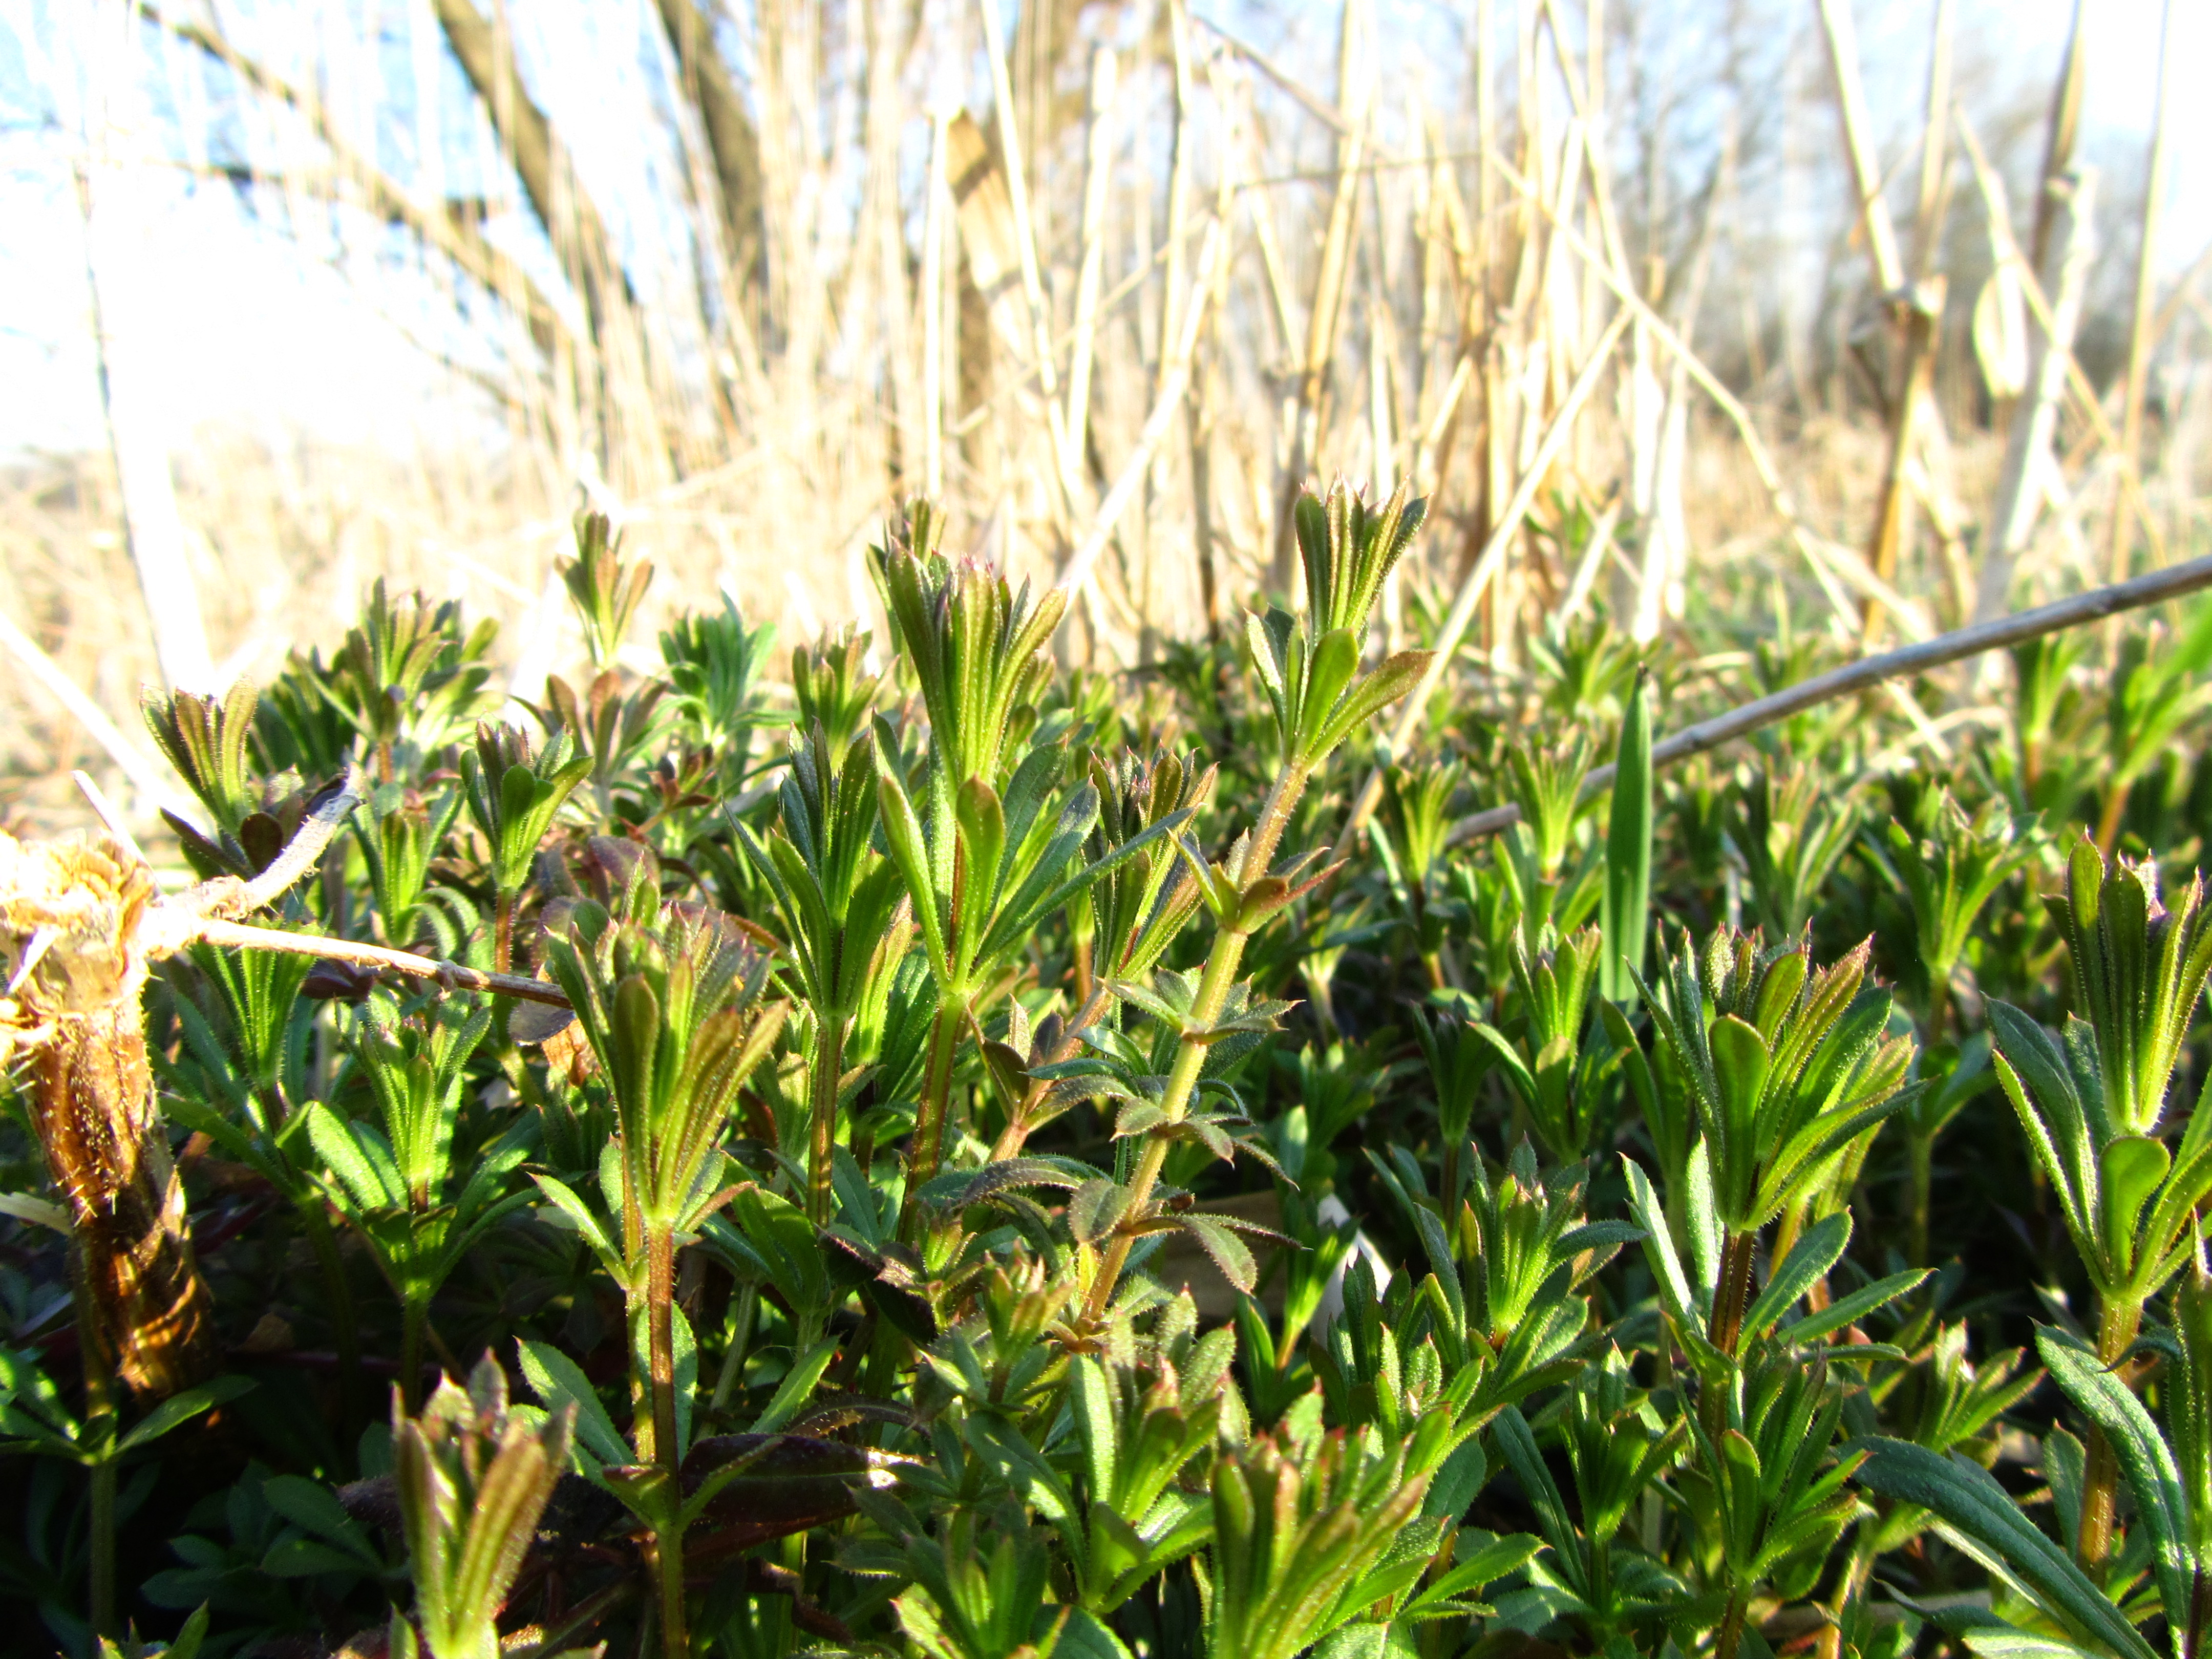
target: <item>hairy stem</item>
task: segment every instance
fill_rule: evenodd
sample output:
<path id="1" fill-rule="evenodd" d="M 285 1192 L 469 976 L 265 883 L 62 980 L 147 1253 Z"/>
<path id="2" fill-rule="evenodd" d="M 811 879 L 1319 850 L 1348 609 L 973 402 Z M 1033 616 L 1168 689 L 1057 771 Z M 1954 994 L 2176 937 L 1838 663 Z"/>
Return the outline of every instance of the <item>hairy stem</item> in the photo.
<path id="1" fill-rule="evenodd" d="M 1741 1342 L 1742 1318 L 1748 1304 L 1757 1239 L 1755 1231 L 1730 1235 L 1725 1246 L 1718 1289 L 1710 1324 L 1709 1337 L 1713 1346 L 1724 1354 L 1734 1358 Z"/>
<path id="2" fill-rule="evenodd" d="M 1220 1014 L 1236 976 L 1249 933 L 1226 924 L 1218 930 L 1194 1000 L 1188 1028 L 1182 1036 L 1160 1103 L 1170 1124 L 1183 1119 L 1208 1050 L 1203 1037 Z M 1168 1153 L 1169 1139 L 1157 1135 L 1149 1138 L 1132 1179 L 1127 1215 L 1109 1248 L 1085 1305 L 1084 1320 L 1092 1327 L 1102 1322 L 1137 1236 L 1135 1225 L 1149 1218 L 1150 1200 Z M 1287 763 L 1278 775 L 1261 809 L 1240 865 L 1231 874 L 1239 887 L 1248 887 L 1265 875 L 1308 776 L 1304 768 Z"/>
<path id="3" fill-rule="evenodd" d="M 931 1035 L 908 1175 L 903 1228 L 910 1226 L 918 1212 L 915 1196 L 921 1187 L 936 1176 L 941 1158 L 943 1134 L 958 1044 L 968 1018 L 967 994 L 963 988 L 940 987 L 940 1001 Z"/>
<path id="4" fill-rule="evenodd" d="M 428 1305 L 428 1296 L 410 1291 L 403 1295 L 400 1364 L 400 1384 L 404 1407 L 410 1416 L 419 1410 L 422 1395 L 422 1375 Z"/>
<path id="5" fill-rule="evenodd" d="M 1936 1134 L 1908 1124 L 1908 1139 L 1911 1188 L 1906 1260 L 1913 1266 L 1925 1266 L 1928 1262 L 1932 1201 L 1932 1154 Z"/>
<path id="6" fill-rule="evenodd" d="M 1716 1639 L 1713 1659 L 1734 1659 L 1740 1645 L 1746 1612 L 1746 1597 L 1739 1591 L 1730 1589 L 1723 1618 Z"/>
<path id="7" fill-rule="evenodd" d="M 323 1279 L 328 1303 L 325 1311 L 331 1323 L 338 1364 L 343 1413 L 349 1434 L 358 1434 L 362 1418 L 362 1374 L 358 1322 L 349 1285 L 345 1276 L 343 1263 L 321 1198 L 310 1194 L 298 1206 L 301 1228 Z"/>
<path id="8" fill-rule="evenodd" d="M 2091 1423 L 2087 1438 L 2081 1519 L 2077 1536 L 2076 1559 L 2083 1571 L 2100 1582 L 2114 1546 L 2116 1500 L 2119 1474 L 2116 1455 L 2101 1428 Z M 2141 1320 L 2142 1303 L 2121 1297 L 2106 1298 L 2100 1309 L 2098 1349 L 2100 1362 L 2108 1368 L 2117 1366 L 2136 1339 Z"/>
<path id="9" fill-rule="evenodd" d="M 493 965 L 495 973 L 506 974 L 511 971 L 513 955 L 513 930 L 516 895 L 502 890 L 496 894 Z"/>
<path id="10" fill-rule="evenodd" d="M 672 1494 L 669 1501 L 673 1509 L 680 1509 L 680 1470 L 682 1456 L 677 1430 L 673 1318 L 676 1291 L 673 1231 L 665 1223 L 656 1222 L 648 1228 L 647 1243 L 648 1357 L 653 1446 L 652 1457 L 667 1474 Z M 680 1521 L 675 1528 L 657 1528 L 654 1539 L 655 1564 L 660 1589 L 664 1650 L 670 1659 L 686 1659 L 690 1652 L 684 1578 L 684 1545 Z"/>
<path id="11" fill-rule="evenodd" d="M 846 1021 L 842 1010 L 823 1009 L 817 1012 L 811 1066 L 808 1207 L 810 1218 L 818 1226 L 830 1219 L 833 1206 L 834 1139 Z"/>

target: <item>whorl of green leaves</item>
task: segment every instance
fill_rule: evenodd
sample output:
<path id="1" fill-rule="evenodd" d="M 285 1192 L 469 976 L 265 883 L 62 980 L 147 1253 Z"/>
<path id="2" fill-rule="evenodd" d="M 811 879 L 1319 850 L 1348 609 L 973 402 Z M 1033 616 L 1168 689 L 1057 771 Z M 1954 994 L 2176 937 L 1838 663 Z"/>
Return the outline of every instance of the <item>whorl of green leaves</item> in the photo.
<path id="1" fill-rule="evenodd" d="M 240 678 L 221 697 L 184 690 L 161 691 L 149 686 L 141 689 L 141 713 L 159 748 L 208 811 L 222 834 L 235 836 L 246 817 L 259 808 L 259 795 L 248 774 L 248 744 L 252 735 L 258 692 L 252 682 Z"/>
<path id="2" fill-rule="evenodd" d="M 419 592 L 392 599 L 379 577 L 355 627 L 349 630 L 326 672 L 315 656 L 307 664 L 308 676 L 362 739 L 380 747 L 404 738 L 426 750 L 440 746 L 477 709 L 491 672 L 487 658 L 498 629 L 489 618 L 463 635 L 460 605 L 452 599 L 433 607 Z"/>
<path id="3" fill-rule="evenodd" d="M 555 817 L 573 790 L 593 769 L 590 756 L 574 754 L 574 744 L 567 730 L 558 731 L 542 751 L 534 753 L 527 735 L 520 727 L 477 724 L 474 749 L 460 757 L 464 784 L 471 815 L 489 846 L 494 884 L 501 895 L 518 893 L 528 878 L 533 859 Z"/>
<path id="4" fill-rule="evenodd" d="M 1149 972 L 1199 904 L 1198 882 L 1181 864 L 1174 844 L 1163 839 L 1109 866 L 1088 891 L 1094 921 L 1097 971 L 1135 979 Z M 1138 842 L 1150 830 L 1171 819 L 1185 822 L 1212 794 L 1218 769 L 1201 766 L 1200 755 L 1160 750 L 1146 761 L 1129 753 L 1113 762 L 1093 751 L 1086 763 L 1100 805 L 1099 818 L 1086 841 L 1086 856 L 1094 865 L 1105 861 L 1115 848 Z"/>
<path id="5" fill-rule="evenodd" d="M 801 729 L 821 727 L 824 756 L 838 757 L 866 727 L 881 678 L 866 670 L 872 635 L 849 627 L 826 631 L 815 643 L 794 647 L 792 654 L 792 684 Z"/>
<path id="6" fill-rule="evenodd" d="M 2156 862 L 2117 858 L 2109 864 L 2085 835 L 2069 854 L 2065 891 L 2045 901 L 2069 945 L 2075 1009 L 2094 1031 L 2106 1112 L 2117 1133 L 2148 1135 L 2161 1121 L 2171 1077 L 2212 963 L 2212 926 L 2208 926 L 2202 878 L 2193 876 L 2170 906 L 2160 902 Z"/>
<path id="7" fill-rule="evenodd" d="M 1407 692 L 1419 679 L 1431 653 L 1401 651 L 1364 675 L 1358 672 L 1370 615 L 1389 572 L 1402 556 L 1423 520 L 1426 504 L 1409 499 L 1403 484 L 1379 507 L 1371 507 L 1338 480 L 1324 501 L 1305 492 L 1293 508 L 1296 533 L 1304 571 L 1308 605 L 1303 620 L 1278 607 L 1247 617 L 1246 641 L 1273 708 L 1284 760 L 1298 772 L 1310 771 L 1364 723 Z"/>
<path id="8" fill-rule="evenodd" d="M 878 798 L 872 734 L 864 731 L 842 751 L 833 746 L 817 723 L 792 750 L 790 767 L 779 789 L 780 819 L 764 842 L 740 822 L 734 826 L 741 843 L 770 888 L 797 971 L 809 1000 L 825 1018 L 848 1013 L 857 1006 L 868 963 L 880 944 L 901 890 L 897 867 L 874 849 Z"/>
<path id="9" fill-rule="evenodd" d="M 1893 819 L 1887 831 L 1887 852 L 1874 848 L 1887 872 L 1907 896 L 1914 915 L 1918 952 L 1932 982 L 1946 982 L 1960 960 L 1980 914 L 2000 887 L 2033 858 L 2033 848 L 2001 799 L 1990 799 L 1970 818 L 1947 787 L 1937 799 L 1931 833 L 1917 838 L 1905 825 Z"/>
<path id="10" fill-rule="evenodd" d="M 1363 1438 L 1334 1432 L 1288 1438 L 1261 1435 L 1217 1460 L 1213 1477 L 1214 1540 L 1211 1553 L 1212 1653 L 1244 1659 L 1290 1659 L 1377 1600 L 1364 1582 L 1391 1550 L 1401 1531 L 1419 1515 L 1428 1482 L 1425 1475 L 1407 1476 L 1404 1443 L 1376 1455 Z"/>
<path id="11" fill-rule="evenodd" d="M 1579 816 L 1583 784 L 1591 764 L 1588 739 L 1579 736 L 1563 746 L 1548 750 L 1516 742 L 1508 749 L 1508 793 L 1522 816 L 1513 832 L 1541 878 L 1556 876 L 1571 848 L 1574 823 Z"/>
<path id="12" fill-rule="evenodd" d="M 676 705 L 706 742 L 718 746 L 740 741 L 751 726 L 765 718 L 753 711 L 758 680 L 775 630 L 773 623 L 748 629 L 733 601 L 725 593 L 720 613 L 686 613 L 659 635 L 661 654 Z"/>
<path id="13" fill-rule="evenodd" d="M 583 628 L 586 646 L 595 668 L 603 670 L 612 666 L 628 629 L 649 584 L 653 568 L 648 561 L 631 561 L 622 555 L 622 539 L 605 514 L 587 512 L 577 514 L 573 523 L 577 555 L 560 565 L 560 574 Z"/>
<path id="14" fill-rule="evenodd" d="M 620 1140 L 625 1208 L 646 1227 L 675 1224 L 702 1196 L 693 1190 L 720 1137 L 738 1088 L 771 1048 L 788 1005 L 759 1005 L 769 964 L 722 915 L 699 905 L 661 902 L 655 873 L 641 860 L 615 913 L 591 902 L 576 902 L 563 930 L 545 936 L 545 963 L 567 997 L 612 1093 Z"/>
<path id="15" fill-rule="evenodd" d="M 374 997 L 364 1006 L 356 1030 L 355 1053 L 376 1100 L 393 1163 L 411 1208 L 426 1209 L 438 1204 L 453 1164 L 452 1148 L 467 1061 L 491 1027 L 489 1010 L 469 1012 L 450 1003 L 441 1004 L 416 1020 L 395 1020 L 388 1000 Z"/>
<path id="16" fill-rule="evenodd" d="M 888 546 L 872 549 L 872 564 L 898 641 L 919 679 L 935 746 L 955 787 L 972 778 L 995 784 L 1010 742 L 1034 722 L 1033 703 L 1051 675 L 1051 663 L 1044 650 L 1066 610 L 1066 595 L 1055 588 L 1034 595 L 1026 581 L 1017 594 L 1000 572 L 969 558 L 949 562 L 938 552 L 943 519 L 929 503 L 917 500 L 887 537 Z"/>
<path id="17" fill-rule="evenodd" d="M 501 1649 L 496 1620 L 536 1534 L 537 1523 L 567 1465 L 574 1407 L 550 1417 L 509 1413 L 505 1374 L 489 1354 L 473 1370 L 466 1391 L 443 1377 L 419 1418 L 406 1417 L 395 1391 L 392 1429 L 399 1506 L 410 1554 L 416 1598 L 415 1630 L 394 1615 L 395 1653 L 412 1646 L 416 1632 L 432 1659 L 497 1659 Z"/>
<path id="18" fill-rule="evenodd" d="M 1910 1037 L 1885 1036 L 1892 999 L 1868 983 L 1870 940 L 1826 969 L 1813 969 L 1808 944 L 1762 953 L 1757 938 L 1722 928 L 1701 953 L 1686 935 L 1662 975 L 1665 996 L 1652 1002 L 1653 1021 L 1686 1080 L 1710 1154 L 1717 1218 L 1732 1236 L 1756 1231 L 1808 1189 L 1830 1156 L 1907 1103 L 1917 1088 L 1905 1081 L 1914 1048 Z"/>

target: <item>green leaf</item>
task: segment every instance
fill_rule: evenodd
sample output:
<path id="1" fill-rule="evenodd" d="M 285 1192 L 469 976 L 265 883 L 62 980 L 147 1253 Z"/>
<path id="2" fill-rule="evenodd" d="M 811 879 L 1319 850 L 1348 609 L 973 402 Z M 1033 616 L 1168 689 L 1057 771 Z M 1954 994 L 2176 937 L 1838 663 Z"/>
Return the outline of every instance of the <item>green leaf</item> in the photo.
<path id="1" fill-rule="evenodd" d="M 604 1467 L 619 1467 L 628 1463 L 632 1453 L 588 1380 L 574 1362 L 547 1343 L 524 1339 L 518 1340 L 519 1364 L 525 1379 L 543 1404 L 553 1413 L 572 1405 L 576 1408 L 574 1448 Z M 597 1473 L 586 1465 L 586 1473 Z"/>
<path id="2" fill-rule="evenodd" d="M 817 1344 L 793 1364 L 767 1407 L 750 1426 L 751 1433 L 769 1433 L 780 1430 L 795 1416 L 806 1401 L 837 1352 L 837 1343 L 832 1339 Z"/>
<path id="3" fill-rule="evenodd" d="M 1817 1341 L 1852 1324 L 1893 1300 L 1911 1291 L 1930 1276 L 1930 1270 L 1911 1270 L 1885 1278 L 1831 1304 L 1828 1307 L 1789 1327 L 1784 1334 L 1793 1346 Z"/>
<path id="4" fill-rule="evenodd" d="M 548 1199 L 572 1223 L 593 1253 L 619 1284 L 627 1280 L 629 1268 L 601 1223 L 579 1194 L 556 1178 L 544 1174 L 533 1174 L 533 1179 Z"/>
<path id="5" fill-rule="evenodd" d="M 1407 695 L 1419 683 L 1434 653 L 1427 651 L 1406 651 L 1394 654 L 1351 687 L 1328 724 L 1316 753 L 1316 759 L 1324 757 L 1383 709 Z"/>
<path id="6" fill-rule="evenodd" d="M 2172 1164 L 2166 1148 L 2159 1140 L 2142 1136 L 2126 1135 L 2115 1137 L 2100 1150 L 2099 1160 L 2104 1200 L 2104 1245 L 2112 1268 L 2122 1275 L 2130 1273 L 2135 1264 L 2137 1225 L 2142 1212 L 2166 1178 Z M 2164 1245 L 2164 1240 L 2148 1241 L 2154 1252 Z"/>
<path id="7" fill-rule="evenodd" d="M 1886 1437 L 1852 1442 L 1846 1449 L 1869 1454 L 1856 1474 L 1859 1483 L 1880 1494 L 1930 1510 L 1975 1553 L 2016 1578 L 2044 1609 L 2086 1645 L 2102 1647 L 2127 1659 L 2157 1659 L 2153 1649 L 2124 1615 L 2055 1543 L 2036 1527 L 1990 1473 L 1964 1458 L 1948 1458 L 1916 1444 Z"/>
<path id="8" fill-rule="evenodd" d="M 222 1403 L 249 1392 L 258 1386 L 252 1379 L 235 1376 L 220 1378 L 169 1397 L 126 1433 L 118 1444 L 118 1454 L 126 1453 L 156 1440 L 179 1426 Z"/>
<path id="9" fill-rule="evenodd" d="M 1604 943 L 1600 967 L 1599 994 L 1608 1001 L 1633 1005 L 1644 963 L 1649 933 L 1654 799 L 1650 671 L 1640 668 L 1624 716 L 1616 756 L 1607 845 L 1606 882 L 1600 919 Z"/>
<path id="10" fill-rule="evenodd" d="M 1257 1267 L 1251 1252 L 1229 1225 L 1214 1218 L 1188 1213 L 1176 1218 L 1179 1226 L 1199 1242 L 1224 1276 L 1238 1291 L 1249 1294 L 1256 1287 L 1258 1278 Z"/>
<path id="11" fill-rule="evenodd" d="M 1840 1258 L 1852 1231 L 1850 1214 L 1841 1212 L 1822 1218 L 1803 1232 L 1746 1313 L 1742 1328 L 1753 1336 L 1775 1326 L 1816 1281 L 1823 1278 Z"/>
<path id="12" fill-rule="evenodd" d="M 2051 1375 L 2069 1398 L 2101 1427 L 2121 1466 L 2138 1518 L 2150 1534 L 2153 1568 L 2169 1624 L 2185 1628 L 2191 1615 L 2191 1591 L 2196 1573 L 2189 1543 L 2188 1502 L 2172 1454 L 2140 1400 L 2092 1354 L 2061 1332 L 2045 1326 L 2037 1331 L 2037 1347 Z"/>

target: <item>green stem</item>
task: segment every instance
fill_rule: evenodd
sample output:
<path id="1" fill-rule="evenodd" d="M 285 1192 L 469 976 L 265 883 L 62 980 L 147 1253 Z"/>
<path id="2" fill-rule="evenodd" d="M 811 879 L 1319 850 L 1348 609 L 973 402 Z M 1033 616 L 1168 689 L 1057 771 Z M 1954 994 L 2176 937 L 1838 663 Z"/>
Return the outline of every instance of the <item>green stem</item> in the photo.
<path id="1" fill-rule="evenodd" d="M 672 1229 L 657 1222 L 647 1231 L 647 1316 L 653 1459 L 669 1479 L 672 1506 L 681 1509 L 680 1471 L 682 1453 L 677 1432 L 673 1316 L 675 1297 L 674 1242 Z M 680 1523 L 655 1530 L 655 1557 L 661 1595 L 664 1651 L 669 1659 L 688 1659 L 689 1647 L 684 1579 L 684 1543 Z"/>
<path id="2" fill-rule="evenodd" d="M 909 1230 L 918 1210 L 915 1194 L 937 1173 L 941 1158 L 943 1135 L 959 1040 L 966 1024 L 968 994 L 965 988 L 945 986 L 939 988 L 940 1000 L 930 1039 L 908 1175 L 902 1231 Z"/>
<path id="3" fill-rule="evenodd" d="M 729 1346 L 718 1376 L 709 1408 L 717 1417 L 726 1411 L 742 1376 L 759 1295 L 758 1285 L 748 1282 L 738 1288 L 731 1320 Z"/>
<path id="4" fill-rule="evenodd" d="M 835 1131 L 846 1018 L 842 1011 L 824 1008 L 817 1012 L 811 1067 L 811 1098 L 810 1131 L 809 1216 L 817 1227 L 829 1222 L 832 1213 Z"/>
<path id="5" fill-rule="evenodd" d="M 495 905 L 494 948 L 494 970 L 503 974 L 510 971 L 513 954 L 513 927 L 516 894 L 502 890 L 496 894 Z"/>
<path id="6" fill-rule="evenodd" d="M 1220 1014 L 1236 976 L 1249 934 L 1225 924 L 1217 933 L 1194 999 L 1190 1017 L 1160 1103 L 1168 1124 L 1183 1120 L 1208 1050 L 1202 1038 Z M 1126 1218 L 1111 1243 L 1085 1304 L 1084 1322 L 1094 1327 L 1102 1322 L 1138 1235 L 1134 1225 L 1148 1218 L 1151 1196 L 1164 1166 L 1170 1142 L 1157 1133 L 1148 1139 L 1132 1181 Z M 1243 857 L 1231 878 L 1239 888 L 1247 888 L 1265 875 L 1308 776 L 1305 769 L 1288 764 L 1279 773 L 1262 807 Z"/>
<path id="7" fill-rule="evenodd" d="M 1713 1659 L 1735 1659 L 1741 1640 L 1747 1607 L 1746 1598 L 1739 1592 L 1730 1589 L 1723 1620 L 1717 1634 Z"/>
<path id="8" fill-rule="evenodd" d="M 404 1404 L 408 1415 L 415 1414 L 421 1403 L 423 1352 L 428 1308 L 428 1297 L 410 1291 L 403 1297 L 403 1316 L 400 1360 L 400 1382 Z"/>
<path id="9" fill-rule="evenodd" d="M 1932 1201 L 1932 1154 L 1935 1133 L 1909 1126 L 1908 1133 L 1911 1188 L 1911 1206 L 1907 1243 L 1909 1262 L 1914 1266 L 1925 1266 L 1928 1262 Z"/>
<path id="10" fill-rule="evenodd" d="M 2077 1534 L 2076 1561 L 2093 1579 L 2100 1583 L 2114 1544 L 2116 1500 L 2119 1474 L 2116 1455 L 2101 1428 L 2091 1423 L 2087 1439 L 2081 1520 Z M 2110 1297 L 2100 1307 L 2098 1352 L 2100 1363 L 2109 1369 L 2117 1366 L 2137 1335 L 2142 1315 L 2141 1301 Z"/>
<path id="11" fill-rule="evenodd" d="M 311 1194 L 298 1205 L 302 1229 L 324 1280 L 328 1303 L 325 1311 L 331 1323 L 338 1364 L 342 1407 L 348 1434 L 358 1436 L 363 1413 L 359 1329 L 356 1309 L 337 1243 L 320 1197 Z"/>
<path id="12" fill-rule="evenodd" d="M 116 1507 L 118 1463 L 113 1455 L 103 1455 L 91 1466 L 89 1503 L 90 1555 L 88 1584 L 92 1626 L 95 1638 L 112 1638 L 119 1633 L 116 1589 Z"/>

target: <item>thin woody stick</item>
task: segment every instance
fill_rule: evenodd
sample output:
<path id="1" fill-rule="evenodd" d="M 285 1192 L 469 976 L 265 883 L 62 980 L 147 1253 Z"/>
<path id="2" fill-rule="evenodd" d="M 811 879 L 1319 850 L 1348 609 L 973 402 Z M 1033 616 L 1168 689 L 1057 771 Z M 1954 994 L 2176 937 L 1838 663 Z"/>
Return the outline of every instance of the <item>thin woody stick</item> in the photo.
<path id="1" fill-rule="evenodd" d="M 1651 760 L 1656 766 L 1694 756 L 1822 703 L 1964 659 L 2178 598 L 2212 586 L 2212 555 L 2040 606 L 1969 626 L 1881 655 L 1865 658 L 1680 731 L 1653 745 Z M 1520 820 L 1519 807 L 1507 805 L 1460 819 L 1448 832 L 1448 842 L 1456 844 L 1499 832 Z M 1586 795 L 1602 792 L 1613 781 L 1615 768 L 1609 763 L 1588 773 L 1583 789 Z"/>
<path id="2" fill-rule="evenodd" d="M 512 974 L 487 972 L 414 953 L 361 941 L 314 936 L 210 919 L 199 926 L 197 937 L 208 943 L 235 948 L 252 948 L 389 969 L 414 977 L 434 980 L 449 987 L 508 995 L 550 1006 L 567 1008 L 571 1006 L 558 988 L 548 982 Z"/>

